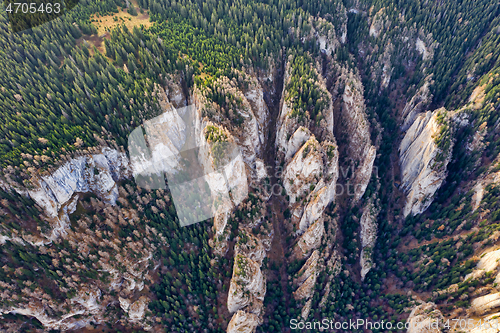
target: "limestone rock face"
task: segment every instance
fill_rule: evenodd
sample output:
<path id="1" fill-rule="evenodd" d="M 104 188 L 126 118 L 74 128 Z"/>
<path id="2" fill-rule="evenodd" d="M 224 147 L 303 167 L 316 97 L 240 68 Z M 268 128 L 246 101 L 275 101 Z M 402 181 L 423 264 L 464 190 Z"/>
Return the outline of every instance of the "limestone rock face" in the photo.
<path id="1" fill-rule="evenodd" d="M 302 267 L 297 274 L 297 278 L 295 278 L 293 282 L 295 286 L 299 286 L 293 294 L 293 295 L 296 300 L 307 299 L 311 298 L 314 292 L 314 289 L 318 274 L 319 274 L 319 251 L 315 250 Z"/>
<path id="2" fill-rule="evenodd" d="M 487 295 L 481 297 L 475 298 L 471 303 L 470 311 L 478 315 L 482 315 L 489 312 L 494 309 L 500 307 L 500 293 L 495 293 Z"/>
<path id="3" fill-rule="evenodd" d="M 239 310 L 234 314 L 229 323 L 227 329 L 227 333 L 251 333 L 255 332 L 256 328 L 259 324 L 259 320 L 258 316 L 252 313 L 248 313 L 244 311 Z"/>
<path id="4" fill-rule="evenodd" d="M 402 180 L 401 186 L 407 197 L 406 204 L 404 208 L 404 217 L 411 213 L 414 215 L 421 213 L 429 207 L 432 202 L 433 196 L 442 184 L 447 174 L 446 168 L 451 158 L 451 152 L 453 143 L 451 140 L 449 151 L 443 152 L 436 143 L 435 138 L 439 136 L 441 129 L 443 125 L 439 124 L 437 118 L 440 110 L 419 115 L 406 133 L 399 147 L 400 161 Z M 438 162 L 437 158 L 439 154 L 443 155 L 442 160 Z"/>
<path id="5" fill-rule="evenodd" d="M 194 117 L 188 122 L 194 129 L 194 146 L 200 147 L 198 157 L 204 169 L 206 182 L 208 183 L 214 204 L 214 224 L 216 235 L 214 242 L 214 249 L 217 254 L 224 254 L 228 249 L 226 240 L 221 241 L 218 239 L 227 239 L 226 227 L 228 218 L 232 209 L 246 198 L 248 191 L 248 185 L 252 179 L 260 180 L 266 176 L 265 167 L 262 160 L 265 132 L 269 116 L 269 112 L 265 102 L 263 88 L 254 75 L 238 72 L 239 78 L 230 80 L 226 77 L 222 77 L 215 82 L 217 93 L 226 96 L 226 103 L 233 103 L 229 109 L 229 118 L 224 108 L 207 98 L 207 91 L 193 90 L 193 101 L 196 109 Z M 208 129 L 214 127 L 225 134 L 232 160 L 224 160 L 223 173 L 213 171 L 222 171 L 221 166 L 217 163 L 214 152 L 218 143 L 207 140 Z M 245 85 L 239 84 L 244 81 Z"/>
<path id="6" fill-rule="evenodd" d="M 476 266 L 476 272 L 477 270 L 481 271 L 488 272 L 496 270 L 500 263 L 499 264 L 500 256 L 500 250 L 496 250 L 496 251 L 489 252 L 482 256 Z M 465 277 L 465 281 L 466 280 L 470 277 L 468 276 L 474 273 L 474 272 Z"/>
<path id="7" fill-rule="evenodd" d="M 375 146 L 370 146 L 366 152 L 365 158 L 364 158 L 360 167 L 358 168 L 354 178 L 354 201 L 357 202 L 363 196 L 370 181 L 372 174 L 374 162 L 376 158 L 376 150 Z"/>
<path id="8" fill-rule="evenodd" d="M 258 237 L 254 236 L 250 230 L 246 230 L 244 233 L 244 241 L 241 236 L 237 239 L 235 247 L 235 254 L 237 255 L 239 254 L 248 258 L 261 265 L 263 260 L 266 255 L 266 251 L 264 246 L 262 242 Z"/>
<path id="9" fill-rule="evenodd" d="M 264 100 L 264 93 L 262 87 L 255 77 L 251 76 L 249 85 L 247 89 L 243 93 L 250 106 L 251 112 L 251 116 L 255 117 L 256 125 L 257 135 L 259 139 L 257 145 L 255 149 L 256 154 L 262 155 L 262 150 L 265 140 L 265 130 L 269 117 L 269 111 L 267 105 Z"/>
<path id="10" fill-rule="evenodd" d="M 377 233 L 377 217 L 380 209 L 378 205 L 374 205 L 373 200 L 374 199 L 370 199 L 368 203 L 364 208 L 363 213 L 360 220 L 361 230 L 361 244 L 362 248 L 360 256 L 361 274 L 362 281 L 371 268 L 373 264 L 372 257 L 372 252 L 375 245 Z"/>
<path id="11" fill-rule="evenodd" d="M 105 202 L 114 205 L 118 195 L 118 188 L 116 182 L 122 179 L 130 177 L 131 173 L 127 156 L 123 153 L 109 148 L 103 148 L 100 154 L 89 154 L 75 158 L 64 164 L 49 175 L 31 178 L 32 187 L 25 192 L 42 208 L 50 219 L 53 227 L 51 234 L 46 236 L 50 242 L 66 232 L 69 225 L 69 215 L 75 210 L 78 199 L 78 193 L 94 193 Z"/>
<path id="12" fill-rule="evenodd" d="M 319 248 L 324 232 L 325 234 L 324 221 L 322 217 L 317 220 L 312 224 L 300 238 L 298 242 L 298 245 L 301 250 L 303 255 L 309 254 L 311 250 Z"/>
<path id="13" fill-rule="evenodd" d="M 258 307 L 260 310 L 258 303 L 262 303 L 266 292 L 265 278 L 260 269 L 260 265 L 255 261 L 240 254 L 235 256 L 232 277 L 229 290 L 227 303 L 229 312 L 233 313 L 248 306 L 251 302 L 253 307 Z"/>
<path id="14" fill-rule="evenodd" d="M 282 93 L 282 98 L 280 106 L 280 113 L 277 121 L 276 146 L 278 150 L 278 155 L 284 155 L 284 161 L 287 162 L 311 135 L 311 130 L 314 119 L 310 119 L 309 113 L 301 120 L 296 116 L 293 115 L 291 102 L 288 98 L 287 84 L 290 82 L 291 68 L 290 62 L 288 62 L 284 74 L 284 85 Z M 319 125 L 314 128 L 314 134 L 319 141 L 335 141 L 333 134 L 334 119 L 332 98 L 331 94 L 328 90 L 324 81 L 317 68 L 319 66 L 317 63 L 315 67 L 311 65 L 311 70 L 316 74 L 317 80 L 315 83 L 317 89 L 323 91 L 327 104 L 321 111 L 323 119 Z"/>
<path id="15" fill-rule="evenodd" d="M 300 126 L 293 134 L 287 144 L 285 152 L 286 153 L 285 158 L 286 161 L 290 160 L 301 147 L 308 141 L 311 136 L 310 130 L 302 126 Z"/>
<path id="16" fill-rule="evenodd" d="M 425 43 L 424 41 L 419 38 L 417 38 L 415 46 L 417 51 L 421 54 L 424 61 L 426 60 L 430 60 L 432 59 L 434 54 L 433 50 L 428 48 Z"/>
<path id="17" fill-rule="evenodd" d="M 306 279 L 293 294 L 294 298 L 297 300 L 305 299 L 309 299 L 313 294 L 317 276 L 316 274 L 313 274 Z"/>
<path id="18" fill-rule="evenodd" d="M 291 204 L 295 203 L 298 197 L 302 196 L 307 192 L 308 192 L 311 185 L 317 183 L 323 171 L 323 159 L 319 149 L 319 144 L 315 138 L 311 137 L 301 148 L 295 155 L 291 162 L 286 166 L 283 178 L 284 180 L 284 186 L 290 198 Z"/>
<path id="19" fill-rule="evenodd" d="M 119 297 L 120 306 L 124 312 L 128 314 L 129 320 L 130 322 L 135 323 L 143 319 L 144 318 L 145 310 L 148 304 L 148 298 L 142 295 L 139 299 L 133 302 L 125 298 Z"/>
<path id="20" fill-rule="evenodd" d="M 79 291 L 76 297 L 70 300 L 73 303 L 77 303 L 81 305 L 89 311 L 89 313 L 96 314 L 99 310 L 101 306 L 97 303 L 100 299 L 101 295 L 101 291 L 97 287 L 84 285 Z"/>
<path id="21" fill-rule="evenodd" d="M 385 13 L 383 8 L 376 13 L 372 19 L 369 31 L 369 35 L 373 37 L 378 38 L 384 28 L 385 24 L 384 17 Z"/>
<path id="22" fill-rule="evenodd" d="M 98 303 L 101 298 L 101 292 L 97 287 L 93 286 L 83 285 L 78 291 L 77 295 L 67 302 L 72 305 L 70 311 L 62 316 L 54 318 L 47 313 L 46 308 L 43 303 L 38 300 L 33 300 L 28 304 L 23 307 L 19 307 L 8 309 L 1 309 L 0 314 L 7 313 L 19 314 L 35 318 L 41 322 L 46 329 L 64 330 L 62 331 L 77 329 L 84 327 L 92 321 L 99 322 L 103 320 L 102 315 L 103 307 Z M 79 315 L 79 319 L 73 318 Z"/>
<path id="23" fill-rule="evenodd" d="M 485 189 L 488 185 L 496 183 L 500 183 L 500 171 L 496 171 L 498 172 L 491 172 L 483 178 L 477 182 L 477 183 L 474 187 L 474 193 L 472 199 L 473 209 L 475 212 L 479 206 L 483 198 L 485 191 Z M 495 162 L 490 165 L 495 165 Z"/>
<path id="24" fill-rule="evenodd" d="M 311 19 L 313 29 L 311 29 L 311 33 L 317 40 L 319 44 L 321 50 L 325 52 L 328 56 L 335 52 L 336 48 L 340 46 L 340 42 L 337 38 L 335 28 L 333 24 L 322 18 L 318 18 L 315 20 Z"/>
<path id="25" fill-rule="evenodd" d="M 319 251 L 315 250 L 307 260 L 305 264 L 302 267 L 297 274 L 298 277 L 293 281 L 295 285 L 300 285 L 304 283 L 308 278 L 316 274 L 318 269 Z"/>
<path id="26" fill-rule="evenodd" d="M 333 143 L 325 142 L 321 146 L 313 135 L 297 152 L 286 166 L 283 176 L 283 181 L 285 189 L 290 198 L 291 205 L 295 204 L 299 197 L 306 197 L 307 203 L 303 209 L 302 203 L 294 209 L 299 211 L 300 221 L 300 230 L 306 231 L 310 224 L 320 217 L 328 204 L 333 201 L 335 194 L 335 188 L 338 177 L 338 154 L 336 146 Z"/>
<path id="27" fill-rule="evenodd" d="M 62 206 L 69 201 L 75 193 L 84 193 L 91 192 L 96 194 L 103 200 L 113 204 L 118 196 L 116 181 L 129 176 L 128 160 L 125 154 L 108 148 L 103 148 L 102 153 L 78 157 L 63 165 L 50 175 L 31 180 L 35 188 L 28 191 L 30 197 L 39 205 L 44 208 L 47 214 L 52 217 L 57 217 Z"/>
<path id="28" fill-rule="evenodd" d="M 376 148 L 372 144 L 370 137 L 370 131 L 368 119 L 366 113 L 366 107 L 363 95 L 363 86 L 359 77 L 350 72 L 345 74 L 345 88 L 342 97 L 342 126 L 344 130 L 349 136 L 349 143 L 347 152 L 354 163 L 359 166 L 354 169 L 353 176 L 355 189 L 354 198 L 355 202 L 359 200 L 363 195 L 370 180 L 376 155 Z"/>
<path id="29" fill-rule="evenodd" d="M 409 318 L 408 316 L 409 327 L 407 331 L 409 333 L 438 333 L 442 332 L 442 329 L 436 325 L 436 322 L 443 323 L 444 318 L 442 314 L 436 307 L 435 303 L 424 303 L 415 307 L 411 312 Z"/>
<path id="30" fill-rule="evenodd" d="M 424 84 L 406 104 L 402 112 L 402 115 L 404 119 L 404 123 L 402 126 L 402 130 L 405 131 L 412 125 L 418 115 L 425 109 L 432 99 L 429 88 L 429 83 L 427 80 Z"/>

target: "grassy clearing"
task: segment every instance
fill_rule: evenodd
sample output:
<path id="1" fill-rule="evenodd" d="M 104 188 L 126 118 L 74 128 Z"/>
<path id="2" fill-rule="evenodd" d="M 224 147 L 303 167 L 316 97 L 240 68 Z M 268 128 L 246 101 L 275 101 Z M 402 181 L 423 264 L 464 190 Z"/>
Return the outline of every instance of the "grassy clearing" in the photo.
<path id="1" fill-rule="evenodd" d="M 131 31 L 134 26 L 138 26 L 143 25 L 147 28 L 151 26 L 153 23 L 149 21 L 149 14 L 145 9 L 144 13 L 140 13 L 138 5 L 136 1 L 131 1 L 134 5 L 137 10 L 138 14 L 137 16 L 133 16 L 128 13 L 126 8 L 121 9 L 117 14 L 107 16 L 103 16 L 93 15 L 91 19 L 93 23 L 98 29 L 98 36 L 101 36 L 108 31 L 112 30 L 115 27 L 119 26 L 123 24 Z"/>

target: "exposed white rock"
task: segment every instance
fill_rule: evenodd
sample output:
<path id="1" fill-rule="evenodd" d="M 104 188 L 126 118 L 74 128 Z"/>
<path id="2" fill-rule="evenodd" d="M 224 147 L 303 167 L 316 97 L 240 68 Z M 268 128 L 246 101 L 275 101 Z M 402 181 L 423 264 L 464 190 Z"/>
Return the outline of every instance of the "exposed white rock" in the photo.
<path id="1" fill-rule="evenodd" d="M 287 165 L 284 172 L 283 177 L 284 186 L 290 198 L 290 203 L 292 204 L 296 202 L 297 198 L 305 194 L 310 191 L 310 187 L 316 185 L 320 177 L 324 172 L 323 157 L 320 151 L 320 146 L 314 136 L 308 140 L 294 156 L 292 160 Z"/>
<path id="2" fill-rule="evenodd" d="M 428 105 L 432 99 L 429 88 L 429 80 L 426 79 L 424 84 L 406 104 L 402 112 L 402 116 L 404 120 L 404 123 L 401 128 L 404 132 L 411 126 L 416 118 Z"/>
<path id="3" fill-rule="evenodd" d="M 319 267 L 318 263 L 319 257 L 319 253 L 316 249 L 297 274 L 297 278 L 294 280 L 294 284 L 299 286 L 293 295 L 296 300 L 304 299 L 308 299 L 312 297 L 318 274 L 319 274 Z"/>
<path id="4" fill-rule="evenodd" d="M 366 152 L 365 158 L 363 160 L 361 166 L 357 168 L 356 173 L 354 179 L 354 202 L 357 202 L 363 196 L 370 181 L 372 175 L 374 162 L 376 158 L 376 150 L 375 146 L 370 146 Z"/>
<path id="5" fill-rule="evenodd" d="M 75 193 L 82 193 L 93 192 L 103 200 L 108 202 L 114 204 L 118 194 L 115 181 L 129 176 L 128 160 L 125 154 L 108 148 L 103 148 L 101 154 L 89 155 L 78 157 L 63 165 L 50 175 L 32 179 L 33 189 L 28 190 L 29 195 L 39 206 L 43 207 L 47 214 L 52 217 L 57 217 L 62 206 L 70 200 Z"/>
<path id="6" fill-rule="evenodd" d="M 276 145 L 279 151 L 285 152 L 288 147 L 288 140 L 287 138 L 289 134 L 294 133 L 298 129 L 299 125 L 296 120 L 296 118 L 290 117 L 292 110 L 288 103 L 283 100 L 282 103 L 280 115 L 277 124 Z M 285 91 L 282 92 L 285 93 Z"/>
<path id="7" fill-rule="evenodd" d="M 128 314 L 129 322 L 136 323 L 144 318 L 145 310 L 149 301 L 147 297 L 141 296 L 139 299 L 133 302 L 128 299 L 123 298 L 119 297 L 120 306 L 124 312 Z"/>
<path id="8" fill-rule="evenodd" d="M 257 237 L 249 230 L 240 231 L 246 236 L 239 236 L 236 241 L 235 250 L 235 255 L 241 254 L 243 256 L 252 260 L 260 265 L 262 264 L 262 262 L 266 255 L 266 251 L 263 244 L 261 240 Z"/>
<path id="9" fill-rule="evenodd" d="M 380 210 L 379 205 L 374 205 L 373 200 L 374 199 L 370 199 L 367 204 L 363 209 L 363 213 L 360 220 L 361 230 L 361 244 L 362 248 L 360 256 L 361 274 L 362 281 L 371 268 L 373 264 L 372 257 L 372 252 L 374 248 L 376 240 L 377 232 L 377 217 Z"/>
<path id="10" fill-rule="evenodd" d="M 314 120 L 307 116 L 300 120 L 297 116 L 293 115 L 288 93 L 286 88 L 290 78 L 291 67 L 290 63 L 291 59 L 290 57 L 285 69 L 284 80 L 285 83 L 283 89 L 279 117 L 277 121 L 276 146 L 279 152 L 278 159 L 284 158 L 284 162 L 288 162 L 297 151 L 306 137 L 311 137 L 310 126 Z M 327 103 L 325 107 L 321 111 L 322 119 L 319 126 L 314 129 L 314 134 L 319 141 L 335 141 L 333 133 L 333 128 L 334 122 L 332 97 L 326 86 L 323 78 L 319 73 L 319 64 L 310 64 L 312 70 L 316 75 L 317 79 L 314 84 L 321 90 Z"/>
<path id="11" fill-rule="evenodd" d="M 255 261 L 240 254 L 235 256 L 233 269 L 233 273 L 228 294 L 228 298 L 227 303 L 229 312 L 233 313 L 244 308 L 252 303 L 254 307 L 263 301 L 266 291 L 265 278 L 260 269 L 260 265 Z"/>
<path id="12" fill-rule="evenodd" d="M 447 174 L 446 168 L 451 158 L 451 154 L 453 142 L 447 152 L 443 152 L 436 144 L 435 139 L 440 133 L 441 127 L 437 120 L 438 115 L 441 110 L 438 110 L 419 115 L 415 120 L 413 124 L 408 130 L 399 147 L 402 182 L 401 186 L 407 196 L 406 204 L 404 208 L 404 217 L 411 213 L 414 215 L 421 213 L 429 207 L 435 193 L 441 186 Z M 445 154 L 440 166 L 436 158 L 440 154 Z"/>
<path id="13" fill-rule="evenodd" d="M 64 234 L 69 225 L 69 215 L 75 210 L 78 198 L 77 194 L 90 192 L 95 194 L 106 203 L 114 205 L 118 195 L 117 181 L 131 176 L 128 159 L 125 153 L 105 147 L 100 154 L 89 154 L 75 158 L 64 164 L 49 175 L 43 176 L 35 176 L 30 180 L 31 186 L 26 192 L 45 212 L 50 219 L 52 227 L 51 234 L 46 236 L 49 242 Z M 46 241 L 40 240 L 33 244 L 42 244 Z"/>
<path id="14" fill-rule="evenodd" d="M 434 303 L 422 303 L 424 304 L 417 305 L 411 312 L 408 318 L 409 327 L 407 331 L 409 333 L 438 333 L 442 332 L 442 330 L 438 323 L 442 324 L 444 318 L 441 312 L 439 311 Z"/>
<path id="15" fill-rule="evenodd" d="M 495 183 L 497 184 L 500 183 L 500 171 L 492 173 L 489 173 L 484 177 L 477 182 L 473 189 L 474 191 L 473 198 L 472 196 L 472 201 L 473 211 L 477 210 L 479 207 L 484 195 L 485 190 L 488 185 Z M 492 162 L 492 166 L 496 165 Z"/>
<path id="16" fill-rule="evenodd" d="M 430 53 L 424 42 L 419 38 L 417 38 L 415 46 L 417 51 L 422 55 L 424 61 L 430 59 L 431 59 L 432 55 L 431 51 Z"/>
<path id="17" fill-rule="evenodd" d="M 234 314 L 229 323 L 227 329 L 227 333 L 251 333 L 255 332 L 256 328 L 259 324 L 259 318 L 257 315 L 240 310 Z"/>
<path id="18" fill-rule="evenodd" d="M 288 144 L 286 147 L 285 154 L 285 161 L 287 161 L 294 156 L 299 149 L 308 141 L 311 136 L 310 130 L 302 126 L 300 126 L 293 134 L 288 142 Z"/>
<path id="19" fill-rule="evenodd" d="M 343 131 L 349 135 L 348 153 L 351 159 L 359 165 L 354 171 L 354 177 L 353 175 L 355 189 L 354 202 L 358 201 L 362 197 L 371 177 L 374 162 L 376 155 L 376 148 L 372 145 L 370 137 L 369 123 L 366 114 L 366 108 L 363 93 L 363 86 L 359 77 L 350 72 L 345 74 L 346 78 L 344 92 L 342 96 L 343 103 L 342 110 L 342 123 Z"/>
<path id="20" fill-rule="evenodd" d="M 301 311 L 301 315 L 302 319 L 306 320 L 308 317 L 311 309 L 312 303 L 312 299 L 309 299 L 304 306 Z"/>
<path id="21" fill-rule="evenodd" d="M 477 264 L 476 269 L 480 269 L 485 271 L 487 272 L 495 270 L 498 267 L 500 258 L 500 250 L 496 250 L 496 251 L 489 252 L 483 255 Z"/>
<path id="22" fill-rule="evenodd" d="M 305 263 L 297 273 L 297 277 L 293 281 L 295 285 L 300 285 L 304 283 L 307 279 L 313 275 L 316 275 L 318 271 L 318 261 L 320 257 L 319 252 L 318 250 L 314 250 L 314 251 L 311 255 L 306 261 Z"/>
<path id="23" fill-rule="evenodd" d="M 94 314 L 98 312 L 100 308 L 99 302 L 101 295 L 101 291 L 95 286 L 84 286 L 78 291 L 78 295 L 70 301 L 73 303 L 77 303 L 83 306 L 89 313 Z"/>
<path id="24" fill-rule="evenodd" d="M 262 152 L 261 150 L 265 141 L 265 129 L 267 125 L 269 117 L 269 111 L 267 105 L 264 100 L 264 94 L 263 89 L 259 82 L 254 77 L 250 77 L 250 82 L 248 88 L 243 92 L 246 98 L 251 107 L 252 113 L 255 118 L 258 125 L 257 128 L 257 134 L 259 138 L 259 146 L 255 149 L 260 155 Z"/>
<path id="25" fill-rule="evenodd" d="M 72 317 L 79 315 L 83 315 L 86 311 L 84 310 L 73 311 L 65 315 L 60 319 L 55 319 L 48 316 L 45 311 L 42 305 L 37 306 L 31 304 L 23 308 L 17 308 L 6 311 L 0 311 L 0 314 L 4 313 L 8 313 L 19 314 L 30 317 L 35 317 L 45 328 L 50 329 L 56 329 L 66 331 L 66 330 L 77 329 L 86 326 L 90 321 L 90 319 L 86 319 L 76 320 Z"/>
<path id="26" fill-rule="evenodd" d="M 323 235 L 325 231 L 323 218 L 319 218 L 317 221 L 312 224 L 300 238 L 297 244 L 301 250 L 304 255 L 308 254 L 311 250 L 319 248 Z"/>
<path id="27" fill-rule="evenodd" d="M 390 42 L 385 46 L 383 54 L 380 55 L 377 61 L 373 64 L 372 79 L 375 81 L 380 79 L 380 90 L 384 90 L 389 86 L 394 68 L 392 65 L 391 58 L 394 53 L 394 45 Z"/>
<path id="28" fill-rule="evenodd" d="M 490 311 L 499 307 L 500 307 L 500 293 L 492 293 L 494 294 L 490 294 L 480 297 L 476 298 L 471 302 L 470 311 L 478 315 L 482 315 Z"/>
<path id="29" fill-rule="evenodd" d="M 317 18 L 315 21 L 312 16 L 310 19 L 310 23 L 312 23 L 313 29 L 311 29 L 311 33 L 316 39 L 320 47 L 320 50 L 324 51 L 328 55 L 332 55 L 335 51 L 340 45 L 340 43 L 336 36 L 335 27 L 331 23 L 326 20 L 322 18 Z"/>
<path id="30" fill-rule="evenodd" d="M 382 8 L 376 13 L 372 19 L 372 23 L 371 23 L 369 31 L 369 35 L 375 38 L 378 38 L 383 29 L 385 24 L 384 17 L 384 8 Z"/>
<path id="31" fill-rule="evenodd" d="M 330 184 L 325 184 L 322 178 L 312 193 L 308 197 L 309 202 L 307 204 L 304 209 L 304 213 L 303 213 L 299 223 L 299 227 L 301 231 L 306 231 L 312 223 L 321 217 L 328 204 L 332 202 L 335 196 L 335 187 Z"/>
<path id="32" fill-rule="evenodd" d="M 68 301 L 68 305 L 72 304 L 70 311 L 57 318 L 52 317 L 47 313 L 45 304 L 46 300 L 33 299 L 30 303 L 25 305 L 8 309 L 0 309 L 0 315 L 7 313 L 19 314 L 30 317 L 35 317 L 47 329 L 64 330 L 62 331 L 77 329 L 84 327 L 91 322 L 102 322 L 103 319 L 100 312 L 104 309 L 99 303 L 101 296 L 101 292 L 95 285 L 83 285 L 79 290 L 75 297 Z M 79 319 L 73 318 L 79 315 Z"/>
<path id="33" fill-rule="evenodd" d="M 259 181 L 263 179 L 268 176 L 265 164 L 264 163 L 261 159 L 256 159 L 255 164 L 255 172 L 256 180 Z"/>

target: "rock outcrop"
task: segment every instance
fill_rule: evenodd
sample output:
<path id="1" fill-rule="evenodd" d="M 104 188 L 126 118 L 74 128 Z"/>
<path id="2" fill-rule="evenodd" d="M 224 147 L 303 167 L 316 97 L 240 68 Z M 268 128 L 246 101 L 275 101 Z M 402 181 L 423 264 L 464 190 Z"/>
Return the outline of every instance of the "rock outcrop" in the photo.
<path id="1" fill-rule="evenodd" d="M 473 299 L 469 310 L 473 313 L 477 315 L 483 315 L 489 312 L 494 309 L 500 308 L 500 293 L 495 293 L 491 294 L 480 297 Z"/>
<path id="2" fill-rule="evenodd" d="M 47 311 L 47 307 L 42 304 L 48 301 L 34 299 L 28 304 L 24 306 L 0 310 L 0 315 L 6 313 L 19 314 L 36 318 L 45 328 L 65 331 L 84 327 L 92 321 L 99 322 L 103 320 L 102 313 L 102 307 L 99 303 L 101 299 L 101 291 L 94 286 L 83 285 L 76 296 L 67 302 L 71 306 L 68 312 L 66 308 L 65 314 L 56 318 L 48 314 L 52 311 Z"/>
<path id="3" fill-rule="evenodd" d="M 297 290 L 292 294 L 296 300 L 304 299 L 308 299 L 312 296 L 317 277 L 319 273 L 318 263 L 319 257 L 319 251 L 315 250 L 302 267 L 297 274 L 297 278 L 294 279 L 294 285 L 298 286 Z"/>
<path id="4" fill-rule="evenodd" d="M 376 242 L 377 232 L 377 219 L 380 209 L 378 204 L 374 202 L 374 198 L 370 198 L 370 199 L 363 209 L 363 213 L 360 220 L 361 230 L 361 244 L 362 248 L 360 256 L 361 274 L 361 278 L 363 281 L 366 275 L 373 266 L 372 254 Z"/>
<path id="5" fill-rule="evenodd" d="M 369 35 L 375 38 L 378 38 L 383 31 L 385 27 L 386 23 L 385 24 L 386 17 L 385 10 L 386 9 L 382 8 L 371 18 L 371 24 L 369 30 Z"/>
<path id="6" fill-rule="evenodd" d="M 259 322 L 261 321 L 260 317 L 262 306 L 262 302 L 266 292 L 265 277 L 261 271 L 260 267 L 266 255 L 266 250 L 261 240 L 246 229 L 240 229 L 240 233 L 236 241 L 235 248 L 235 256 L 232 277 L 229 290 L 227 304 L 229 312 L 233 313 L 239 310 L 244 310 L 255 315 L 259 318 Z M 243 320 L 242 317 L 239 321 Z"/>
<path id="7" fill-rule="evenodd" d="M 300 231 L 305 232 L 311 224 L 321 217 L 328 204 L 335 199 L 336 182 L 338 178 L 338 153 L 336 145 L 330 142 L 324 142 L 321 146 L 313 135 L 307 142 L 300 148 L 286 166 L 283 175 L 283 181 L 285 189 L 290 198 L 290 203 L 294 210 L 294 215 L 298 218 Z"/>
<path id="8" fill-rule="evenodd" d="M 370 137 L 370 128 L 368 119 L 366 113 L 366 107 L 363 95 L 364 88 L 359 77 L 350 72 L 343 73 L 343 80 L 345 85 L 342 97 L 342 111 L 341 113 L 342 123 L 336 126 L 342 126 L 342 132 L 349 137 L 349 141 L 347 148 L 347 153 L 353 164 L 353 176 L 351 180 L 355 190 L 354 191 L 353 199 L 355 203 L 363 196 L 371 177 L 374 163 L 376 156 L 376 148 L 372 143 Z"/>
<path id="9" fill-rule="evenodd" d="M 233 313 L 248 306 L 250 312 L 256 311 L 259 314 L 266 291 L 265 278 L 261 271 L 259 263 L 240 254 L 235 256 L 232 277 L 229 290 L 227 303 L 229 312 Z"/>
<path id="10" fill-rule="evenodd" d="M 428 105 L 432 99 L 432 95 L 430 95 L 429 85 L 429 81 L 426 80 L 424 84 L 406 104 L 402 112 L 402 118 L 404 119 L 404 123 L 402 126 L 402 130 L 405 131 L 412 125 L 418 115 L 425 110 Z"/>
<path id="11" fill-rule="evenodd" d="M 234 314 L 229 323 L 227 329 L 227 333 L 251 333 L 255 332 L 256 328 L 259 324 L 259 320 L 258 316 L 252 313 L 248 313 L 244 311 L 239 310 Z"/>
<path id="12" fill-rule="evenodd" d="M 131 174 L 128 165 L 128 159 L 124 153 L 108 148 L 103 148 L 101 154 L 91 154 L 75 158 L 60 167 L 50 175 L 37 178 L 30 180 L 35 189 L 28 190 L 29 195 L 38 205 L 42 207 L 49 216 L 56 218 L 59 214 L 62 207 L 71 200 L 76 193 L 84 193 L 91 192 L 95 194 L 103 200 L 109 203 L 114 204 L 118 194 L 116 181 L 127 177 Z"/>
<path id="13" fill-rule="evenodd" d="M 142 296 L 137 300 L 132 302 L 128 299 L 122 298 L 120 296 L 119 300 L 120 306 L 125 313 L 127 313 L 130 322 L 135 323 L 143 319 L 144 318 L 145 310 L 147 307 L 149 301 L 147 297 Z"/>
<path id="14" fill-rule="evenodd" d="M 313 29 L 311 29 L 311 33 L 317 41 L 321 50 L 330 56 L 330 55 L 334 54 L 336 49 L 340 46 L 340 42 L 337 38 L 335 28 L 333 24 L 322 18 L 317 18 L 315 21 L 311 16 L 310 23 L 312 23 Z"/>
<path id="15" fill-rule="evenodd" d="M 297 244 L 301 251 L 303 256 L 305 256 L 315 249 L 319 248 L 320 244 L 321 244 L 322 238 L 325 232 L 324 221 L 322 217 L 318 218 L 313 224 L 311 224 L 304 234 L 300 237 Z"/>
<path id="16" fill-rule="evenodd" d="M 441 135 L 444 124 L 438 121 L 438 116 L 445 111 L 441 109 L 433 112 L 429 112 L 419 115 L 406 133 L 401 143 L 399 148 L 402 182 L 401 187 L 407 196 L 406 204 L 404 208 L 404 216 L 411 214 L 419 214 L 426 210 L 432 202 L 434 194 L 439 189 L 447 175 L 447 166 L 451 158 L 451 153 L 453 144 L 453 140 L 447 137 L 441 138 L 443 146 L 449 146 L 444 150 L 437 144 L 437 138 Z M 449 139 L 448 143 L 444 142 Z"/>
<path id="17" fill-rule="evenodd" d="M 474 211 L 478 209 L 482 200 L 484 196 L 486 187 L 491 184 L 500 184 L 500 171 L 494 172 L 490 170 L 487 175 L 480 179 L 473 188 L 474 192 L 472 199 L 472 206 Z M 496 164 L 500 163 L 500 159 L 497 159 L 496 163 L 492 163 L 490 169 Z"/>
<path id="18" fill-rule="evenodd" d="M 444 318 L 441 312 L 439 311 L 434 303 L 422 303 L 424 304 L 417 305 L 411 312 L 408 318 L 409 327 L 407 331 L 409 333 L 437 333 L 444 332 L 438 324 L 442 324 Z"/>

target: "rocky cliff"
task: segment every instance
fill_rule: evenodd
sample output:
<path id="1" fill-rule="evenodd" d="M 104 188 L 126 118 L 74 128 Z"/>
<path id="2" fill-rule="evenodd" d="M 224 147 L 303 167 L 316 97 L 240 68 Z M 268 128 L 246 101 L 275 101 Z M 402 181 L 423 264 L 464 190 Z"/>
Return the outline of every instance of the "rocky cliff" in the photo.
<path id="1" fill-rule="evenodd" d="M 361 252 L 360 257 L 361 273 L 361 277 L 363 281 L 369 271 L 373 265 L 372 254 L 375 246 L 377 234 L 377 218 L 380 210 L 379 203 L 372 197 L 368 201 L 363 210 L 362 218 L 360 219 L 361 231 L 360 235 L 361 239 Z"/>
<path id="2" fill-rule="evenodd" d="M 344 133 L 349 142 L 345 149 L 354 171 L 350 181 L 354 187 L 354 194 L 353 199 L 356 203 L 363 195 L 371 178 L 374 163 L 376 156 L 376 147 L 371 143 L 370 132 L 370 125 L 366 113 L 366 107 L 363 94 L 364 90 L 363 86 L 359 77 L 353 73 L 343 70 L 339 82 L 344 84 L 344 91 L 342 95 L 341 123 L 336 125 L 339 127 L 339 132 Z"/>
<path id="3" fill-rule="evenodd" d="M 434 303 L 423 303 L 413 308 L 408 319 L 409 327 L 407 331 L 409 333 L 438 333 L 443 332 L 442 327 L 444 317 L 440 311 L 439 311 Z"/>
<path id="4" fill-rule="evenodd" d="M 447 124 L 439 122 L 438 118 L 444 110 L 438 110 L 419 115 L 406 133 L 399 147 L 400 161 L 402 181 L 401 186 L 404 191 L 407 195 L 406 204 L 404 208 L 404 215 L 415 214 L 421 213 L 431 205 L 434 195 L 442 184 L 447 174 L 447 166 L 451 158 L 451 151 L 453 143 L 452 139 L 442 134 L 445 133 Z M 441 145 L 438 144 L 437 138 L 440 138 Z"/>

